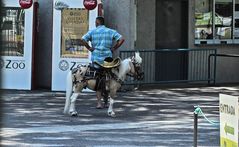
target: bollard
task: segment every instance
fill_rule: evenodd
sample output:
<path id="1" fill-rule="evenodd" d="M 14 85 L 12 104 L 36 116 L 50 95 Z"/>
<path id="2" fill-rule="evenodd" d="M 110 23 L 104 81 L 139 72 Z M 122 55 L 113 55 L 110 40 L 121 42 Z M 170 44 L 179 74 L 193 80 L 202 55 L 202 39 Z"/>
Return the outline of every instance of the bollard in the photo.
<path id="1" fill-rule="evenodd" d="M 216 122 L 208 119 L 203 112 L 199 106 L 194 106 L 195 110 L 194 111 L 194 147 L 197 147 L 197 140 L 198 134 L 197 136 L 198 132 L 198 116 L 203 116 L 206 121 L 215 126 L 219 126 L 219 122 Z M 218 106 L 201 106 L 204 107 L 220 107 Z"/>
<path id="2" fill-rule="evenodd" d="M 197 147 L 197 139 L 198 125 L 198 114 L 194 112 L 194 147 Z"/>

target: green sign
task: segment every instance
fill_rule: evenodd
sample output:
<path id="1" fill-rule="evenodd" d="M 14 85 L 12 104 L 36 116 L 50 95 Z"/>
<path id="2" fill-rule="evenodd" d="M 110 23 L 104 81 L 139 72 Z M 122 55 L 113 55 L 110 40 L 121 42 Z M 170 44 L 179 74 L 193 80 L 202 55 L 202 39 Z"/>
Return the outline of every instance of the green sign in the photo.
<path id="1" fill-rule="evenodd" d="M 226 135 L 228 133 L 232 135 L 234 135 L 234 128 L 230 126 L 226 125 L 228 124 L 226 123 L 224 128 Z"/>

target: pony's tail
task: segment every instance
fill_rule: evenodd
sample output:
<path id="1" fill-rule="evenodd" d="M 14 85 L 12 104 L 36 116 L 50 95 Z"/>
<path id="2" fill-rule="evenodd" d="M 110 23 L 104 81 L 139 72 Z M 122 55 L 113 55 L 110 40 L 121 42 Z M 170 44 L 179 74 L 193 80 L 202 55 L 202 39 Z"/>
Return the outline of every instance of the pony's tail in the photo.
<path id="1" fill-rule="evenodd" d="M 67 111 L 69 111 L 70 103 L 71 100 L 70 100 L 72 93 L 73 88 L 72 77 L 72 71 L 71 71 L 67 74 L 66 81 L 66 96 L 65 105 L 63 113 L 66 114 L 70 113 Z"/>

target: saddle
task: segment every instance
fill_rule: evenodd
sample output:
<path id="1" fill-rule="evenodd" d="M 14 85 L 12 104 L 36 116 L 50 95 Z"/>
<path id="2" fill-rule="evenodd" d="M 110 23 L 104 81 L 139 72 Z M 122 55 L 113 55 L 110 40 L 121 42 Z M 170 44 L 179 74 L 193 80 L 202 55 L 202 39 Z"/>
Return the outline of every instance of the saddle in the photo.
<path id="1" fill-rule="evenodd" d="M 119 66 L 121 62 L 121 60 L 119 57 L 115 59 L 110 58 L 112 57 L 108 57 L 104 60 L 103 64 L 98 63 L 100 62 L 96 62 L 90 63 L 87 67 L 87 65 L 81 67 L 85 67 L 85 71 L 84 72 L 79 68 L 72 69 L 72 73 L 75 74 L 73 81 L 73 83 L 84 82 L 87 80 L 94 79 L 96 80 L 96 82 L 94 90 L 101 90 L 101 93 L 102 95 L 107 97 L 108 94 L 107 81 L 113 77 L 113 75 L 111 71 L 111 69 Z M 76 77 L 77 71 L 81 72 L 80 74 L 82 77 L 82 79 L 78 79 L 78 77 Z M 86 88 L 85 86 L 84 88 Z"/>
<path id="2" fill-rule="evenodd" d="M 95 62 L 92 64 L 94 69 L 95 70 L 97 74 L 95 74 L 96 76 L 95 75 L 96 81 L 96 85 L 95 90 L 101 90 L 101 92 L 102 96 L 107 97 L 108 93 L 108 91 L 106 87 L 107 80 L 108 81 L 111 77 L 112 76 L 111 71 L 111 70 L 109 69 L 117 67 L 120 65 L 121 61 L 121 59 L 119 57 L 115 59 L 111 58 L 112 57 L 108 57 L 104 60 L 103 64 L 99 63 L 100 62 Z"/>

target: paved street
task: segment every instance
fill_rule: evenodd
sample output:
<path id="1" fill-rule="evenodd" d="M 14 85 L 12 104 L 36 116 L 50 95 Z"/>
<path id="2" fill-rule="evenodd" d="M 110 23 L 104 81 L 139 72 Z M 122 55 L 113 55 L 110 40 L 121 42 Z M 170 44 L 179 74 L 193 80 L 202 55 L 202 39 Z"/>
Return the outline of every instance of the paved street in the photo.
<path id="1" fill-rule="evenodd" d="M 76 107 L 79 114 L 77 117 L 71 117 L 62 114 L 65 100 L 63 92 L 39 91 L 15 91 L 11 90 L 3 91 L 2 98 L 4 102 L 1 133 L 1 146 L 24 147 L 42 147 L 46 146 L 53 147 L 113 147 L 162 146 L 176 147 L 179 146 L 188 147 L 193 145 L 193 105 L 218 106 L 219 102 L 219 93 L 239 95 L 239 86 L 233 86 L 231 87 L 211 87 L 177 88 L 142 90 L 127 92 L 119 92 L 114 106 L 117 117 L 113 118 L 106 116 L 107 109 L 95 109 L 96 102 L 95 93 L 84 93 L 78 98 Z M 219 128 L 210 124 L 201 117 L 199 118 L 198 146 L 219 146 Z M 217 107 L 202 108 L 209 119 L 219 121 L 219 113 Z"/>

